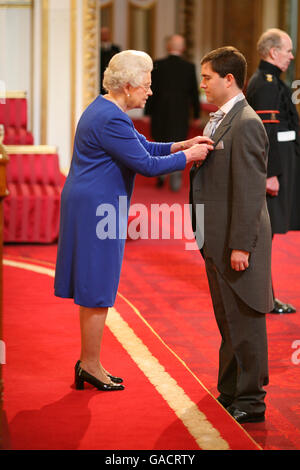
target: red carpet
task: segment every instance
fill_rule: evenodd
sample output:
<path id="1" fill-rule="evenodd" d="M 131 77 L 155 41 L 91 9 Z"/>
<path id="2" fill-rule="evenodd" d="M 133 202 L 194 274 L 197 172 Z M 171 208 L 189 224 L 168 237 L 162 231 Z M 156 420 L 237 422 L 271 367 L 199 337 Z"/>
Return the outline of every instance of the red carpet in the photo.
<path id="1" fill-rule="evenodd" d="M 139 364 L 139 354 L 126 348 L 130 342 L 118 327 L 120 322 L 113 314 L 104 337 L 103 364 L 112 372 L 126 377 L 126 388 L 123 392 L 105 393 L 89 389 L 84 392 L 73 390 L 73 368 L 80 348 L 77 307 L 70 301 L 53 297 L 53 280 L 51 276 L 5 265 L 4 270 L 4 337 L 7 347 L 7 363 L 4 367 L 5 392 L 4 405 L 8 423 L 7 448 L 18 449 L 183 449 L 195 450 L 203 448 L 258 449 L 300 449 L 299 364 L 293 362 L 293 342 L 300 339 L 300 314 L 281 316 L 268 315 L 268 324 L 270 367 L 270 384 L 267 388 L 267 419 L 265 423 L 238 426 L 212 397 L 217 395 L 216 387 L 219 335 L 214 321 L 203 263 L 198 251 L 185 251 L 183 240 L 138 240 L 127 243 L 116 309 L 130 334 L 134 332 L 137 347 L 152 354 Z M 300 313 L 299 281 L 300 277 L 299 256 L 300 238 L 298 232 L 275 238 L 273 260 L 274 279 L 278 297 L 292 302 Z M 13 260 L 54 269 L 56 246 L 22 245 L 6 245 L 3 250 L 6 263 Z M 174 202 L 187 203 L 187 188 L 176 194 L 170 193 L 167 189 L 157 190 L 153 179 L 138 178 L 133 202 Z M 152 376 L 147 376 L 147 361 L 154 365 Z M 198 419 L 197 427 L 199 436 L 193 427 L 193 418 Z"/>
<path id="2" fill-rule="evenodd" d="M 152 385 L 108 329 L 105 336 L 103 362 L 115 373 L 122 373 L 126 378 L 126 391 L 117 393 L 100 393 L 90 387 L 84 392 L 74 390 L 72 383 L 72 369 L 79 350 L 79 334 L 77 320 L 77 309 L 71 301 L 63 301 L 52 296 L 53 279 L 45 274 L 34 273 L 9 265 L 5 267 L 5 339 L 7 345 L 7 364 L 5 368 L 5 407 L 9 430 L 7 448 L 18 449 L 200 449 L 199 445 L 183 423 L 174 413 L 157 388 Z M 213 425 L 213 431 L 204 424 L 205 441 L 212 442 L 212 448 L 222 448 L 257 449 L 257 447 L 207 392 L 196 379 L 135 313 L 133 308 L 119 296 L 116 307 L 124 319 L 177 383 L 191 400 Z M 28 261 L 19 257 L 7 257 L 4 263 L 21 262 L 28 266 Z M 38 263 L 39 267 L 49 268 L 49 264 Z M 172 384 L 166 384 L 170 389 L 167 393 L 172 393 Z M 30 265 L 36 267 L 37 262 Z"/>

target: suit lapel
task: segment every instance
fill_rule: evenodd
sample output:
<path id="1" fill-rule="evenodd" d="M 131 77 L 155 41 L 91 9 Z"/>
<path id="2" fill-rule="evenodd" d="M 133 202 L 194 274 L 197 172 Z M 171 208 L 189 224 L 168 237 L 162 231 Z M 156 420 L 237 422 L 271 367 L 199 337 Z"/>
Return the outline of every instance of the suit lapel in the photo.
<path id="1" fill-rule="evenodd" d="M 216 145 L 231 126 L 233 120 L 236 115 L 241 109 L 247 105 L 247 103 L 246 98 L 242 100 L 237 102 L 225 117 L 221 123 L 218 127 L 214 135 L 212 140 L 214 140 L 215 144 Z"/>
<path id="2" fill-rule="evenodd" d="M 248 104 L 245 98 L 242 100 L 237 102 L 225 117 L 221 123 L 218 127 L 212 139 L 214 143 L 215 148 L 219 142 L 227 131 L 231 128 L 232 122 L 237 113 L 244 107 Z M 190 180 L 192 181 L 201 167 L 196 167 L 195 163 L 191 170 Z"/>

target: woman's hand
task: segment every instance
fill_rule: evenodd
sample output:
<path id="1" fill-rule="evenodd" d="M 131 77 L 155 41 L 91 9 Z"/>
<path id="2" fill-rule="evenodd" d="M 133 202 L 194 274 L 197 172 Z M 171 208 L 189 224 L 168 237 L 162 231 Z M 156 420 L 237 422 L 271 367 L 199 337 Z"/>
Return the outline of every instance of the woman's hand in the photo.
<path id="1" fill-rule="evenodd" d="M 196 136 L 194 138 L 179 142 L 175 142 L 172 146 L 171 148 L 171 152 L 174 153 L 180 151 L 184 151 L 190 148 L 195 145 L 200 144 L 208 144 L 212 145 L 214 143 L 212 140 L 205 136 Z"/>
<path id="2" fill-rule="evenodd" d="M 198 144 L 198 143 L 183 151 L 184 152 L 186 156 L 186 160 L 187 164 L 193 161 L 197 161 L 199 165 L 203 163 L 203 162 L 206 158 L 209 152 L 213 150 L 214 149 L 213 145 L 209 144 Z"/>
<path id="3" fill-rule="evenodd" d="M 215 143 L 211 139 L 206 136 L 197 136 L 193 138 L 182 142 L 180 142 L 184 145 L 185 149 L 187 149 L 197 144 L 208 144 L 212 145 Z"/>

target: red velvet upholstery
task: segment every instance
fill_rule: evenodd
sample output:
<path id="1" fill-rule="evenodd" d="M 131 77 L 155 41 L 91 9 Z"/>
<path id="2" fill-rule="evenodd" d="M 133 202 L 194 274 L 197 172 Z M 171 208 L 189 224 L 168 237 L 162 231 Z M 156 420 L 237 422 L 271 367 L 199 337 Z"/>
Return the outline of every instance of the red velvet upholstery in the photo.
<path id="1" fill-rule="evenodd" d="M 30 132 L 23 128 L 7 127 L 5 127 L 5 134 L 4 139 L 3 141 L 4 145 L 33 145 L 34 140 L 33 136 Z"/>
<path id="2" fill-rule="evenodd" d="M 15 94 L 11 93 L 5 99 L 5 103 L 0 103 L 0 124 L 4 124 L 5 134 L 3 143 L 6 145 L 29 145 L 33 144 L 33 136 L 31 132 L 27 130 L 27 100 L 24 93 L 20 92 Z"/>
<path id="3" fill-rule="evenodd" d="M 42 154 L 43 146 L 21 147 L 17 154 L 17 148 L 8 146 L 6 147 L 10 160 L 7 166 L 7 182 L 9 194 L 4 200 L 4 242 L 13 242 L 50 243 L 56 241 L 58 236 L 59 224 L 60 195 L 61 191 L 61 175 L 59 169 L 59 161 L 57 153 L 52 153 L 50 148 L 48 154 L 45 146 Z"/>

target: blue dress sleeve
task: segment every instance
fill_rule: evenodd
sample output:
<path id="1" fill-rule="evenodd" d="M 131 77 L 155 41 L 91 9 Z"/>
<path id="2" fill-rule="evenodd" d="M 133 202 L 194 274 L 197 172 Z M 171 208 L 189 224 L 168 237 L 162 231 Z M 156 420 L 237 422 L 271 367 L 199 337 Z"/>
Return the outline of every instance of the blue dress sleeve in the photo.
<path id="1" fill-rule="evenodd" d="M 164 143 L 152 142 L 148 141 L 145 137 L 145 136 L 141 134 L 135 129 L 135 132 L 137 136 L 141 143 L 150 155 L 155 156 L 162 156 L 169 155 L 171 152 L 171 147 L 173 143 L 173 142 Z"/>
<path id="2" fill-rule="evenodd" d="M 106 122 L 99 136 L 101 145 L 105 152 L 113 158 L 132 170 L 145 176 L 155 176 L 176 171 L 183 170 L 186 165 L 186 157 L 184 153 L 180 151 L 170 155 L 160 156 L 166 151 L 170 152 L 171 143 L 165 144 L 156 144 L 149 142 L 144 138 L 139 137 L 137 132 L 127 116 L 122 117 L 113 117 Z"/>

